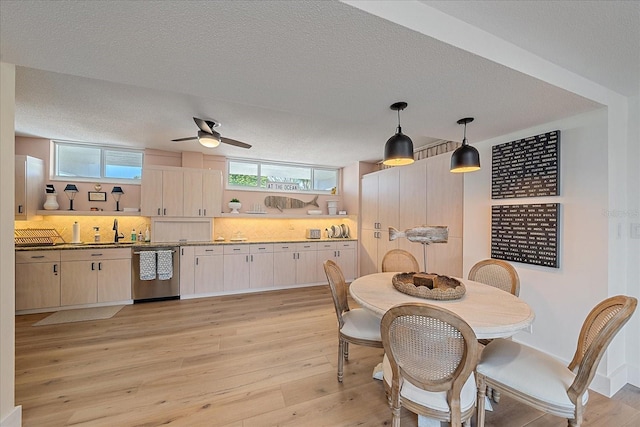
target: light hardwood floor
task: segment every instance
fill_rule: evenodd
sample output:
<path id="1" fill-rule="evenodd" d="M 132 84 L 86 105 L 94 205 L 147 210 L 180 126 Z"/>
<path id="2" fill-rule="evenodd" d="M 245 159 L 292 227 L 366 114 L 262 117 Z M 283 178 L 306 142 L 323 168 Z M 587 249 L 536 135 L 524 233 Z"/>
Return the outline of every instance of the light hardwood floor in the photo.
<path id="1" fill-rule="evenodd" d="M 328 286 L 234 296 L 138 304 L 125 307 L 111 319 L 37 327 L 31 326 L 48 314 L 16 315 L 16 403 L 23 406 L 23 426 L 214 426 L 237 427 L 274 426 L 390 426 L 390 414 L 381 383 L 371 378 L 373 368 L 382 359 L 382 350 L 351 345 L 343 385 L 336 382 L 337 344 L 336 318 Z M 628 385 L 611 400 L 592 392 L 583 426 L 611 426 L 628 427 L 640 425 L 640 389 Z M 540 413 L 504 397 L 493 413 L 487 413 L 487 426 L 565 427 L 566 421 Z M 402 426 L 417 426 L 416 415 L 403 410 Z"/>

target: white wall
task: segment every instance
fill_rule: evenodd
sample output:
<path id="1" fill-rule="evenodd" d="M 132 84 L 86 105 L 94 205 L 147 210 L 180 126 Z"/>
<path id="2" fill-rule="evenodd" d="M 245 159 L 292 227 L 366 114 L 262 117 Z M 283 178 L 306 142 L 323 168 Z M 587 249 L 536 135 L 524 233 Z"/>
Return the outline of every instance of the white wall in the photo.
<path id="1" fill-rule="evenodd" d="M 608 135 L 609 117 L 607 108 L 525 130 L 497 138 L 472 144 L 480 151 L 482 167 L 480 171 L 465 175 L 464 195 L 464 271 L 466 275 L 473 264 L 479 260 L 490 257 L 491 204 L 510 204 L 556 202 L 561 204 L 560 269 L 548 268 L 513 262 L 521 278 L 520 296 L 531 305 L 536 314 L 532 335 L 522 331 L 514 339 L 540 349 L 567 362 L 572 358 L 581 324 L 592 307 L 610 295 L 615 286 L 609 287 L 609 232 L 612 220 L 616 221 L 615 214 L 610 206 L 608 162 L 609 152 Z M 561 195 L 557 197 L 512 199 L 508 201 L 491 201 L 491 146 L 553 130 L 561 130 Z M 601 364 L 592 388 L 608 396 L 620 387 L 609 379 L 625 367 L 625 340 L 623 335 L 615 340 L 611 347 L 622 348 L 621 354 L 607 355 Z M 623 223 L 620 239 L 626 239 L 628 230 Z M 611 236 L 615 241 L 619 236 Z"/>
<path id="2" fill-rule="evenodd" d="M 21 425 L 21 407 L 15 407 L 14 381 L 15 373 L 15 272 L 15 254 L 13 245 L 14 219 L 14 197 L 15 179 L 14 134 L 15 90 L 15 65 L 0 62 L 0 188 L 4 189 L 0 198 L 0 427 L 16 427 Z"/>

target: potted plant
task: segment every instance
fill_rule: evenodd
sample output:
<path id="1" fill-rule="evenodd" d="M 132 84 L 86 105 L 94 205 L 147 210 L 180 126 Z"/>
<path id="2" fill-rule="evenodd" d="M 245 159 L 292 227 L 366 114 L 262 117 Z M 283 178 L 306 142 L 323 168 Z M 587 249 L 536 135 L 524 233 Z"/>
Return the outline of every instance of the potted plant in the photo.
<path id="1" fill-rule="evenodd" d="M 241 208 L 241 204 L 239 200 L 236 198 L 232 198 L 229 203 L 228 206 L 231 210 L 230 214 L 231 213 L 235 213 L 235 214 L 239 213 L 239 209 Z"/>

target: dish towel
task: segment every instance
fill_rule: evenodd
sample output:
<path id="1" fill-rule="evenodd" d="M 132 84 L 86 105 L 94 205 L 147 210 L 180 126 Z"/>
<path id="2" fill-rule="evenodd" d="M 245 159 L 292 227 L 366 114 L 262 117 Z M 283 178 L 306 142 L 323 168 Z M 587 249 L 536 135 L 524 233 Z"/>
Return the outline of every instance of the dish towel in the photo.
<path id="1" fill-rule="evenodd" d="M 172 278 L 173 274 L 173 250 L 163 250 L 161 251 L 157 251 L 157 272 L 159 280 L 168 280 Z"/>
<path id="2" fill-rule="evenodd" d="M 152 280 L 156 279 L 156 251 L 140 251 L 140 280 Z"/>

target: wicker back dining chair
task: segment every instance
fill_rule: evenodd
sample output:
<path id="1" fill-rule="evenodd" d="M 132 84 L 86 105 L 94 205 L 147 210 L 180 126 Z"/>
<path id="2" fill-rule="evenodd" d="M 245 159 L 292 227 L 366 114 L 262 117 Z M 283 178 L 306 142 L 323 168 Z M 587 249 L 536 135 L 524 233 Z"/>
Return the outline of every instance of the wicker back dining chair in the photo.
<path id="1" fill-rule="evenodd" d="M 514 267 L 509 263 L 505 261 L 494 259 L 486 259 L 476 263 L 471 269 L 468 276 L 469 280 L 475 281 L 499 288 L 516 296 L 519 296 L 520 286 L 520 282 L 518 274 Z"/>
<path id="2" fill-rule="evenodd" d="M 380 319 L 360 308 L 350 309 L 347 294 L 347 285 L 340 267 L 333 260 L 328 260 L 323 263 L 325 273 L 330 287 L 338 321 L 339 331 L 338 360 L 338 370 L 337 377 L 339 382 L 343 382 L 343 371 L 344 361 L 348 360 L 349 350 L 349 343 L 372 347 L 382 348 L 382 343 L 380 333 Z"/>
<path id="3" fill-rule="evenodd" d="M 402 406 L 414 413 L 442 421 L 450 422 L 452 427 L 470 426 L 470 421 L 475 412 L 477 390 L 473 372 L 477 362 L 479 349 L 474 331 L 461 317 L 446 309 L 422 303 L 407 303 L 392 307 L 383 317 L 381 324 L 382 339 L 385 351 L 383 362 L 383 381 L 392 413 L 392 427 L 400 427 L 400 412 Z"/>
<path id="4" fill-rule="evenodd" d="M 496 339 L 484 348 L 477 368 L 478 386 L 478 427 L 484 426 L 484 398 L 487 386 L 511 396 L 515 399 L 544 412 L 568 419 L 568 426 L 577 427 L 582 424 L 584 410 L 588 400 L 588 387 L 594 376 L 599 363 L 609 344 L 633 314 L 637 305 L 637 299 L 626 296 L 616 296 L 604 300 L 592 309 L 584 322 L 580 332 L 574 357 L 567 367 L 558 360 L 540 351 L 509 340 Z"/>
<path id="5" fill-rule="evenodd" d="M 382 260 L 382 272 L 419 272 L 420 270 L 419 264 L 415 257 L 408 251 L 400 249 L 392 249 L 385 254 Z"/>

